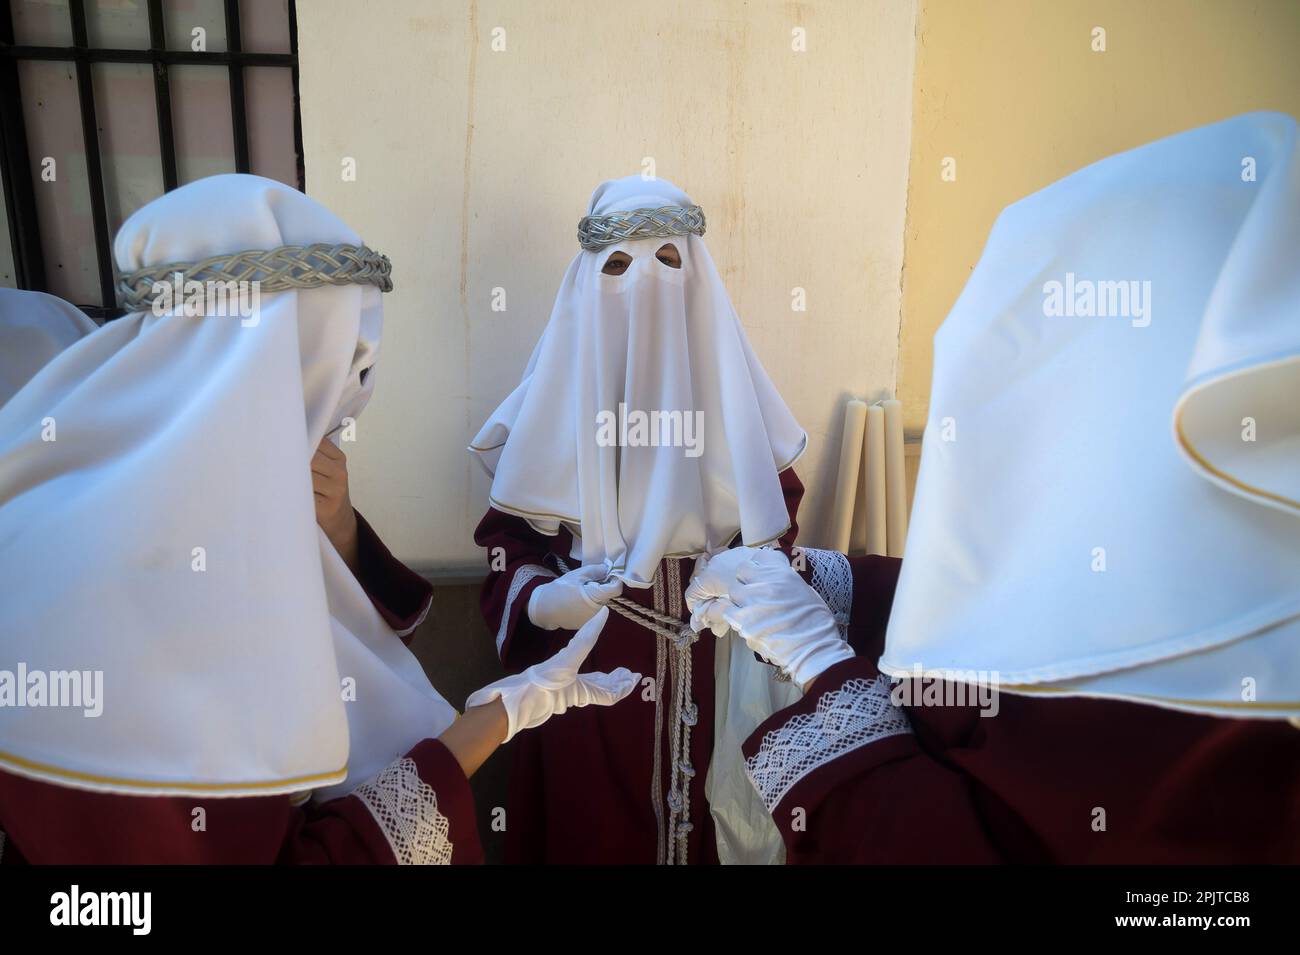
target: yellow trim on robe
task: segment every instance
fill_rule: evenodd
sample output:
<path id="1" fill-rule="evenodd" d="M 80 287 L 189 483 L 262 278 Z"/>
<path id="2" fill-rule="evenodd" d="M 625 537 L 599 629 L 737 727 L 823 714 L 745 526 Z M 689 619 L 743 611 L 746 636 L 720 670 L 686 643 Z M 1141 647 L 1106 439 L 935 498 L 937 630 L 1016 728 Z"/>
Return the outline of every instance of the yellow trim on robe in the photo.
<path id="1" fill-rule="evenodd" d="M 1180 408 L 1175 419 L 1175 429 L 1178 440 L 1186 452 L 1202 467 L 1219 478 L 1250 494 L 1265 498 L 1288 506 L 1300 512 L 1300 503 L 1284 496 L 1248 484 L 1217 468 L 1206 459 L 1195 447 L 1186 436 L 1182 427 L 1182 409 Z"/>
<path id="2" fill-rule="evenodd" d="M 105 776 L 64 769 L 30 760 L 0 750 L 0 763 L 67 779 L 97 784 L 127 787 L 147 792 L 151 790 L 180 790 L 197 793 L 240 790 L 278 789 L 305 784 L 322 784 L 338 782 L 347 777 L 347 765 L 335 772 L 308 775 L 280 780 L 239 783 L 194 783 L 159 780 L 145 781 Z"/>
<path id="3" fill-rule="evenodd" d="M 544 512 L 537 512 L 499 502 L 494 496 L 489 495 L 489 501 L 492 506 L 501 511 L 525 518 L 535 518 L 553 520 L 562 523 L 580 524 L 580 519 Z"/>

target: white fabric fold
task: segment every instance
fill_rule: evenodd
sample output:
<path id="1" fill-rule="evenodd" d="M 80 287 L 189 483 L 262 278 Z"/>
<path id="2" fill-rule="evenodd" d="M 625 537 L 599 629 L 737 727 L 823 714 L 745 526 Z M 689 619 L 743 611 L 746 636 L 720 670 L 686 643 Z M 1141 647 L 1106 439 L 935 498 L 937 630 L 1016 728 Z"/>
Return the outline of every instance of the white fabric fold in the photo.
<path id="1" fill-rule="evenodd" d="M 1114 697 L 1218 715 L 1278 717 L 1300 710 L 1300 268 L 1300 158 L 1293 118 L 1256 112 L 1173 136 L 1096 163 L 1007 208 L 996 222 L 978 266 L 935 340 L 934 381 L 908 547 L 880 668 L 904 676 L 914 668 L 996 672 L 1005 690 Z"/>
<path id="2" fill-rule="evenodd" d="M 306 790 L 341 792 L 374 775 L 420 739 L 440 733 L 456 715 L 380 616 L 316 523 L 308 462 L 321 438 L 363 407 L 372 387 L 383 311 L 378 290 L 351 285 L 263 295 L 255 322 L 215 315 L 129 313 L 67 349 L 0 410 L 0 580 L 5 581 L 3 658 L 33 670 L 102 672 L 103 715 L 88 718 L 75 707 L 0 707 L 0 767 L 31 777 L 88 789 L 137 794 L 255 795 Z M 289 187 L 250 175 L 201 179 L 148 204 L 125 222 L 114 245 L 121 272 L 235 251 L 324 242 L 360 243 L 359 237 L 328 210 Z"/>

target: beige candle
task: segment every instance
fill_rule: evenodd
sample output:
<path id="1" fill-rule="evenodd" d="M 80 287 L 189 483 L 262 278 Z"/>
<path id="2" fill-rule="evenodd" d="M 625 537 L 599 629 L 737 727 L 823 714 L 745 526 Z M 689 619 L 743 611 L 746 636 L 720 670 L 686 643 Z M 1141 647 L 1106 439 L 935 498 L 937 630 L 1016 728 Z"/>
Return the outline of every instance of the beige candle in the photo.
<path id="1" fill-rule="evenodd" d="M 887 555 L 893 557 L 903 557 L 907 528 L 906 481 L 904 451 L 904 437 L 901 402 L 891 399 L 882 402 L 884 422 L 886 489 L 886 521 Z"/>
<path id="2" fill-rule="evenodd" d="M 878 403 L 867 408 L 867 419 L 863 449 L 863 469 L 865 542 L 864 551 L 868 554 L 885 555 L 887 551 L 887 512 L 884 410 Z"/>
<path id="3" fill-rule="evenodd" d="M 865 402 L 853 399 L 846 404 L 836 492 L 831 527 L 831 548 L 846 553 L 849 548 L 852 525 L 853 507 L 857 490 L 867 408 Z"/>

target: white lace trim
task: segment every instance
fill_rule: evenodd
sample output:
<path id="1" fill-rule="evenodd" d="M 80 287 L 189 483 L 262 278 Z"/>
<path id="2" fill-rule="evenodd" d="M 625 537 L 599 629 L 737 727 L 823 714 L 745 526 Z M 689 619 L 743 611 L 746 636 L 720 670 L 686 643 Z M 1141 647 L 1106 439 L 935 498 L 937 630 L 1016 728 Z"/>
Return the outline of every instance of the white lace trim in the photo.
<path id="1" fill-rule="evenodd" d="M 872 680 L 857 678 L 848 680 L 840 688 L 821 694 L 814 712 L 797 714 L 779 728 L 766 733 L 755 756 L 746 760 L 746 772 L 769 812 L 773 811 L 794 785 L 816 769 L 847 753 L 883 738 L 912 732 L 904 710 L 893 705 L 890 699 L 891 684 L 887 677 L 881 675 Z"/>
<path id="2" fill-rule="evenodd" d="M 358 787 L 352 794 L 361 800 L 384 833 L 398 864 L 450 864 L 453 848 L 449 837 L 450 821 L 438 810 L 436 792 L 420 776 L 415 761 L 407 756 L 388 766 L 372 779 Z"/>
<path id="3" fill-rule="evenodd" d="M 812 571 L 811 585 L 822 597 L 835 617 L 842 637 L 846 637 L 853 600 L 853 577 L 848 558 L 839 551 L 800 547 L 799 551 L 806 556 Z"/>
<path id="4" fill-rule="evenodd" d="M 507 596 L 496 639 L 496 647 L 500 656 L 505 641 L 513 604 L 524 587 L 533 579 L 540 576 L 552 578 L 556 576 L 552 571 L 542 565 L 528 564 L 517 569 L 511 583 Z"/>

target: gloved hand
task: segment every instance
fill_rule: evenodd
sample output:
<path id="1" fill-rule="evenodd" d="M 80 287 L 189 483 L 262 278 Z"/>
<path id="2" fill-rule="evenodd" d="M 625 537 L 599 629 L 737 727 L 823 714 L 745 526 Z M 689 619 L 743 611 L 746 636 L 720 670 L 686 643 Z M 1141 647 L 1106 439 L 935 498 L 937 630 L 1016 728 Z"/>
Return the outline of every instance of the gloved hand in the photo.
<path id="1" fill-rule="evenodd" d="M 733 606 L 729 599 L 730 590 L 736 579 L 737 572 L 742 565 L 752 563 L 759 549 L 741 546 L 722 551 L 710 557 L 706 555 L 697 559 L 693 575 L 685 591 L 685 600 L 692 613 L 690 623 L 693 630 L 698 633 L 710 628 L 717 637 L 727 636 L 731 629 L 724 616 L 725 610 Z"/>
<path id="2" fill-rule="evenodd" d="M 563 629 L 576 631 L 589 621 L 606 602 L 622 593 L 623 583 L 617 579 L 606 580 L 609 570 L 605 564 L 595 564 L 573 569 L 557 579 L 535 588 L 530 596 L 527 610 L 530 621 L 537 627 L 547 630 Z"/>
<path id="3" fill-rule="evenodd" d="M 577 673 L 594 645 L 609 615 L 609 608 L 600 608 L 559 653 L 517 675 L 508 677 L 473 693 L 466 702 L 466 708 L 487 704 L 499 698 L 507 712 L 508 726 L 505 743 L 521 730 L 539 726 L 552 716 L 561 714 L 570 708 L 591 705 L 610 706 L 628 696 L 641 680 L 641 675 L 621 667 L 609 673 Z"/>
<path id="4" fill-rule="evenodd" d="M 726 624 L 738 632 L 752 650 L 787 672 L 798 686 L 805 689 L 818 676 L 832 665 L 855 656 L 853 649 L 841 638 L 835 618 L 819 594 L 803 580 L 779 550 L 751 551 L 748 560 L 739 561 L 725 597 L 709 598 L 721 603 L 720 613 Z M 716 592 L 722 588 L 706 573 L 699 592 Z"/>

